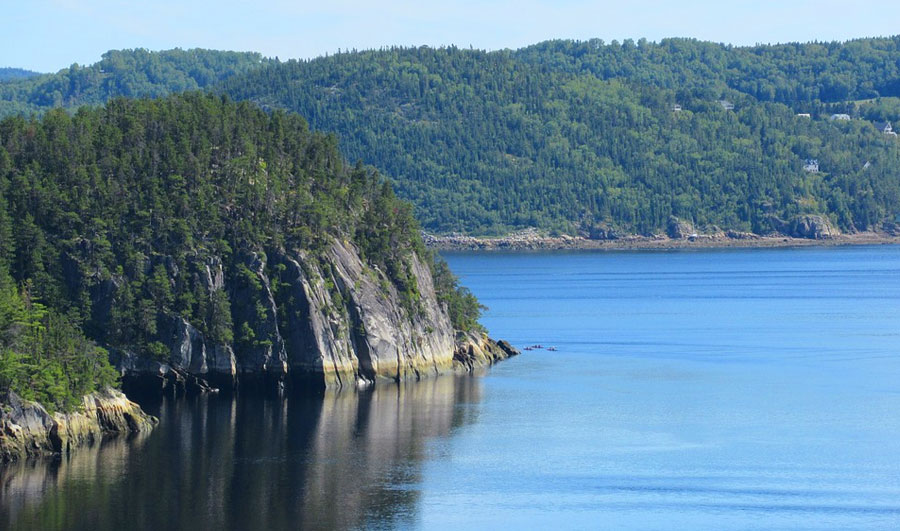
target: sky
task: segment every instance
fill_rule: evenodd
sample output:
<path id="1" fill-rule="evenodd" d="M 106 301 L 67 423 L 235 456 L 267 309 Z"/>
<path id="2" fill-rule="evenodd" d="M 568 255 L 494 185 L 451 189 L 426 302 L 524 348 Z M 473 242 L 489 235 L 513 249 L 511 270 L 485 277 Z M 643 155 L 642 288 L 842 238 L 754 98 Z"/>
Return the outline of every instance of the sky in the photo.
<path id="1" fill-rule="evenodd" d="M 203 0 L 0 0 L 0 66 L 25 68 L 42 72 L 55 72 L 74 63 L 93 64 L 109 49 L 142 48 L 153 50 L 195 47 L 257 52 L 282 59 L 309 58 L 348 49 L 365 49 L 396 45 L 452 45 L 492 50 L 520 47 L 553 38 L 618 40 L 646 38 L 654 42 L 667 37 L 689 37 L 738 45 L 819 40 L 843 40 L 900 33 L 900 2 L 861 0 L 780 0 L 732 1 L 692 0 L 670 1 L 648 0 L 589 1 L 575 0 L 446 0 L 438 2 L 397 0 L 275 0 L 269 1 Z"/>

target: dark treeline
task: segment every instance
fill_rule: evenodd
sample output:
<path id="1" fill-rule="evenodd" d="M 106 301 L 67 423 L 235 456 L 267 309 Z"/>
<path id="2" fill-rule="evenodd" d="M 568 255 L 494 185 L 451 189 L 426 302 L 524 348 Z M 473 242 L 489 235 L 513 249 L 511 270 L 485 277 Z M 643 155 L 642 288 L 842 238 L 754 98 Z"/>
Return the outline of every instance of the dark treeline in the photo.
<path id="1" fill-rule="evenodd" d="M 222 263 L 226 275 L 255 277 L 247 271 L 248 255 L 281 250 L 300 251 L 314 261 L 335 237 L 353 241 L 370 266 L 386 273 L 404 297 L 415 301 L 408 263 L 412 252 L 427 258 L 411 205 L 395 197 L 390 185 L 370 168 L 346 165 L 334 136 L 311 132 L 302 117 L 284 112 L 265 113 L 252 103 L 233 103 L 226 97 L 190 93 L 156 100 L 115 99 L 102 108 L 83 108 L 72 115 L 60 110 L 49 111 L 39 121 L 10 116 L 0 124 L 0 390 L 8 388 L 64 406 L 97 382 L 106 382 L 106 369 L 84 361 L 96 359 L 96 349 L 75 331 L 107 347 L 123 347 L 149 357 L 166 357 L 158 324 L 167 316 L 183 317 L 214 342 L 225 344 L 246 340 L 232 314 L 228 292 L 208 290 L 205 274 L 210 263 Z M 442 264 L 432 262 L 439 297 L 447 304 L 457 329 L 476 327 L 479 305 Z M 45 359 L 66 360 L 66 375 L 85 374 L 91 385 L 57 389 L 59 363 L 42 366 Z M 64 338 L 43 346 L 33 346 L 42 339 L 25 332 L 34 322 Z M 104 302 L 104 293 L 114 293 L 114 300 Z"/>
<path id="2" fill-rule="evenodd" d="M 14 80 L 20 80 L 40 75 L 40 73 L 18 68 L 0 67 L 0 82 Z"/>

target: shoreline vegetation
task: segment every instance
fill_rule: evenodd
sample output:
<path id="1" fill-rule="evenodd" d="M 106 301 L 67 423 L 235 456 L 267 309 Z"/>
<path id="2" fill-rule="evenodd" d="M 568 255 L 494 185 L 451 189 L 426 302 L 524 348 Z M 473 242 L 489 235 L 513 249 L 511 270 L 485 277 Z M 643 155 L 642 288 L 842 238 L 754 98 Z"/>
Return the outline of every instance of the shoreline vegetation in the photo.
<path id="1" fill-rule="evenodd" d="M 779 234 L 761 235 L 746 233 L 734 233 L 700 234 L 693 237 L 673 238 L 666 235 L 643 236 L 639 235 L 629 235 L 609 240 L 600 240 L 568 235 L 551 236 L 531 229 L 500 237 L 476 237 L 464 235 L 442 235 L 422 234 L 427 247 L 441 251 L 554 251 L 577 250 L 616 251 L 675 250 L 692 249 L 820 247 L 856 245 L 900 245 L 900 237 L 882 232 L 861 232 L 850 234 L 838 234 L 823 238 L 807 238 L 793 237 Z"/>

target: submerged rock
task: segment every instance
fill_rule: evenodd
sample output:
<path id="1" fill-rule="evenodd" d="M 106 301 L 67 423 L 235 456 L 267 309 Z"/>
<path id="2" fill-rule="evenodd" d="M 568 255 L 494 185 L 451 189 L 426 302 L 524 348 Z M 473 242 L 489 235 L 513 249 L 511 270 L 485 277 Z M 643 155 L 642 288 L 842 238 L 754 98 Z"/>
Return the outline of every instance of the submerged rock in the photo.
<path id="1" fill-rule="evenodd" d="M 158 420 L 147 414 L 136 404 L 127 399 L 123 393 L 112 389 L 84 396 L 82 405 L 75 411 L 70 413 L 58 412 L 51 414 L 42 406 L 35 402 L 23 400 L 14 393 L 9 393 L 0 406 L 0 462 L 38 456 L 68 453 L 78 446 L 97 442 L 106 435 L 142 432 L 151 430 Z"/>

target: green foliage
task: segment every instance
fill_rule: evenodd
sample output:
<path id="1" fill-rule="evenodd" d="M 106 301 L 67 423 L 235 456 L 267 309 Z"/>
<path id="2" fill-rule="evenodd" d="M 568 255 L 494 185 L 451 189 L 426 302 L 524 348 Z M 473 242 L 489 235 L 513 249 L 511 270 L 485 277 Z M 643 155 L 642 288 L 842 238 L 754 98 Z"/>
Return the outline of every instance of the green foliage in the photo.
<path id="1" fill-rule="evenodd" d="M 29 290 L 19 292 L 5 268 L 0 266 L 0 393 L 14 392 L 26 399 L 39 401 L 50 410 L 72 410 L 80 404 L 83 396 L 100 389 L 116 385 L 117 374 L 109 364 L 106 351 L 84 337 L 81 331 L 65 317 L 31 300 Z"/>
<path id="2" fill-rule="evenodd" d="M 468 288 L 459 286 L 458 279 L 451 271 L 446 262 L 438 256 L 434 254 L 431 264 L 432 273 L 439 302 L 447 308 L 454 329 L 462 331 L 485 331 L 478 321 L 482 311 L 487 308 L 480 304 L 477 299 Z"/>
<path id="3" fill-rule="evenodd" d="M 459 49 L 399 48 L 338 54 L 309 61 L 273 62 L 256 55 L 200 50 L 153 52 L 134 50 L 108 52 L 96 65 L 0 83 L 0 115 L 42 113 L 50 108 L 100 104 L 117 95 L 157 97 L 186 89 L 206 88 L 270 108 L 292 109 L 308 119 L 313 129 L 340 133 L 344 157 L 369 163 L 391 176 L 397 195 L 415 204 L 415 216 L 428 231 L 490 235 L 535 226 L 553 233 L 588 232 L 604 225 L 625 233 L 660 233 L 672 215 L 705 225 L 766 233 L 774 228 L 773 217 L 785 219 L 804 213 L 825 214 L 846 231 L 864 230 L 896 215 L 900 201 L 900 141 L 877 132 L 867 121 L 900 119 L 900 37 L 835 42 L 737 47 L 686 39 L 666 39 L 660 42 L 549 41 L 515 51 L 486 52 Z M 243 191 L 239 199 L 259 206 L 264 200 L 263 176 L 273 168 L 256 153 L 231 157 L 221 171 L 243 174 L 258 184 Z M 322 245 L 316 235 L 330 223 L 328 205 L 306 204 L 305 221 L 278 235 Z M 373 239 L 370 253 L 399 286 L 405 281 L 402 264 L 393 264 L 389 241 Z M 332 192 L 350 209 L 361 211 L 353 186 L 366 186 L 364 179 L 353 180 Z M 193 237 L 190 226 L 175 220 L 167 229 L 174 240 Z M 176 172 L 165 184 L 190 189 L 189 175 Z M 846 113 L 860 119 L 848 124 L 827 121 L 831 113 Z M 333 137 L 309 162 L 318 164 L 337 144 Z M 821 173 L 810 176 L 803 169 L 805 159 L 818 159 Z M 33 239 L 34 256 L 20 266 L 38 262 L 43 243 Z M 730 99 L 736 109 L 726 112 L 716 101 Z M 150 219 L 150 207 L 138 213 Z"/>

